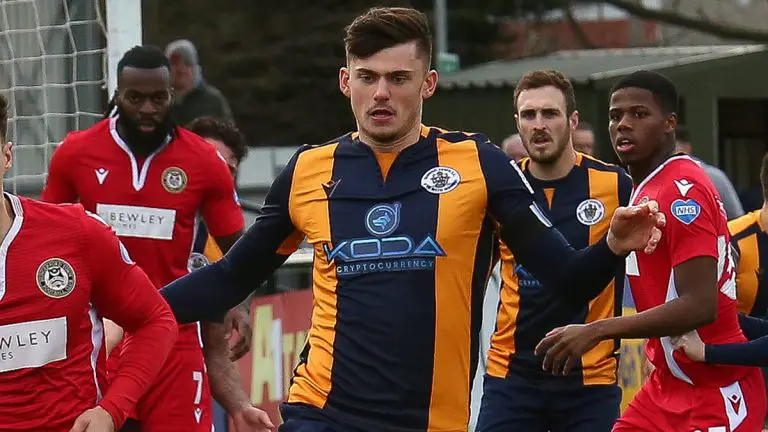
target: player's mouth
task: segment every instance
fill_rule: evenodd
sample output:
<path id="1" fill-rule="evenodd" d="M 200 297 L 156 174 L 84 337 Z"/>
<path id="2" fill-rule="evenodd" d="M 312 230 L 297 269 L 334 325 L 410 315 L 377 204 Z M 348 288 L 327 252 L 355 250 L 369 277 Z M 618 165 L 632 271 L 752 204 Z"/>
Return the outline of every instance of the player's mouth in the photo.
<path id="1" fill-rule="evenodd" d="M 627 153 L 632 151 L 635 146 L 635 142 L 632 138 L 626 137 L 619 137 L 616 141 L 615 148 L 618 153 Z"/>
<path id="2" fill-rule="evenodd" d="M 552 142 L 552 140 L 549 135 L 545 134 L 540 134 L 532 136 L 531 140 L 531 144 L 533 144 L 534 148 L 544 148 Z"/>
<path id="3" fill-rule="evenodd" d="M 388 108 L 375 108 L 369 111 L 369 115 L 375 122 L 382 123 L 388 122 L 394 119 L 395 114 L 394 111 Z"/>
<path id="4" fill-rule="evenodd" d="M 138 124 L 138 129 L 143 133 L 151 133 L 155 131 L 157 127 L 156 123 L 152 122 L 143 122 Z"/>

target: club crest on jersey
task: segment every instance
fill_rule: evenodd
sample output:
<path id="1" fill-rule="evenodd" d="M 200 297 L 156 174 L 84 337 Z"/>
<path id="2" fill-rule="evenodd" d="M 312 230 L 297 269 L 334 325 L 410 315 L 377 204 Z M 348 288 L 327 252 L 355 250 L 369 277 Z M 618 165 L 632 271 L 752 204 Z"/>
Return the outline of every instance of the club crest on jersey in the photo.
<path id="1" fill-rule="evenodd" d="M 188 259 L 188 265 L 187 267 L 189 272 L 197 270 L 206 266 L 210 264 L 208 258 L 203 254 L 197 252 L 193 252 Z"/>
<path id="2" fill-rule="evenodd" d="M 671 206 L 671 212 L 674 217 L 683 223 L 687 225 L 691 224 L 700 215 L 701 207 L 694 199 L 681 200 L 683 199 L 676 199 Z"/>
<path id="3" fill-rule="evenodd" d="M 76 282 L 76 275 L 71 265 L 65 260 L 58 258 L 51 258 L 42 263 L 37 269 L 36 278 L 37 285 L 42 292 L 48 296 L 54 298 L 63 298 L 69 295 L 74 290 Z"/>
<path id="4" fill-rule="evenodd" d="M 163 186 L 168 192 L 175 193 L 179 193 L 183 191 L 187 185 L 188 179 L 186 173 L 181 169 L 177 167 L 169 167 L 162 174 L 162 182 Z"/>
<path id="5" fill-rule="evenodd" d="M 439 166 L 430 169 L 421 177 L 421 185 L 424 189 L 433 194 L 441 194 L 449 192 L 455 189 L 459 185 L 461 178 L 459 174 L 454 168 Z"/>
<path id="6" fill-rule="evenodd" d="M 605 207 L 603 203 L 596 199 L 588 199 L 583 201 L 577 206 L 576 212 L 577 220 L 584 225 L 591 226 L 601 221 L 605 216 Z"/>

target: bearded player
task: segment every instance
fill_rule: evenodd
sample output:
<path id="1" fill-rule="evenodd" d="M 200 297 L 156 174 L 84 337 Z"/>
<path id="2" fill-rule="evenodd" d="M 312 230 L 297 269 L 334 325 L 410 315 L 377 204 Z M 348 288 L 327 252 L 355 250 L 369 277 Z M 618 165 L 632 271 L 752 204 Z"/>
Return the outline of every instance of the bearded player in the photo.
<path id="1" fill-rule="evenodd" d="M 553 330 L 538 344 L 537 353 L 546 352 L 544 368 L 558 374 L 567 372 L 581 355 L 602 340 L 618 338 L 650 338 L 645 351 L 655 370 L 614 427 L 614 431 L 724 431 L 748 432 L 761 430 L 766 411 L 765 389 L 761 372 L 758 368 L 697 363 L 675 347 L 672 337 L 694 331 L 706 344 L 732 344 L 746 341 L 737 319 L 735 271 L 724 207 L 717 191 L 700 165 L 688 156 L 674 154 L 678 94 L 675 86 L 668 78 L 655 72 L 639 71 L 619 80 L 610 92 L 609 131 L 617 156 L 627 165 L 635 185 L 631 204 L 654 200 L 658 202 L 661 210 L 669 214 L 661 242 L 653 254 L 630 254 L 626 261 L 626 272 L 638 311 L 637 315 L 606 319 L 586 325 L 575 325 Z"/>
<path id="2" fill-rule="evenodd" d="M 42 195 L 44 200 L 54 202 L 80 201 L 86 209 L 99 215 L 113 227 L 139 265 L 158 288 L 188 273 L 188 260 L 194 237 L 196 216 L 202 215 L 210 232 L 222 250 L 227 251 L 241 235 L 244 222 L 227 165 L 212 146 L 196 135 L 172 124 L 168 114 L 172 98 L 168 60 L 159 48 L 138 46 L 128 51 L 120 61 L 117 70 L 118 85 L 115 97 L 116 115 L 100 122 L 87 130 L 70 134 L 58 148 L 51 161 L 48 182 Z M 180 325 L 178 341 L 152 388 L 138 404 L 135 417 L 142 431 L 210 431 L 212 426 L 211 400 L 198 324 Z M 239 377 L 229 373 L 233 368 L 209 370 L 212 386 L 242 391 L 216 391 L 224 399 L 219 401 L 235 420 L 254 410 L 242 389 Z M 220 337 L 224 338 L 224 328 L 218 325 Z"/>
<path id="3" fill-rule="evenodd" d="M 129 412 L 157 374 L 177 335 L 177 327 L 172 313 L 143 271 L 134 264 L 108 225 L 76 205 L 55 206 L 3 193 L 0 182 L 0 392 L 0 427 L 3 431 L 72 432 L 109 432 L 121 426 Z M 123 361 L 110 385 L 106 387 L 104 370 L 105 354 L 101 316 L 113 319 L 133 333 L 132 342 L 126 346 Z M 11 144 L 3 139 L 7 128 L 7 100 L 0 94 L 0 176 L 4 175 L 12 166 Z"/>

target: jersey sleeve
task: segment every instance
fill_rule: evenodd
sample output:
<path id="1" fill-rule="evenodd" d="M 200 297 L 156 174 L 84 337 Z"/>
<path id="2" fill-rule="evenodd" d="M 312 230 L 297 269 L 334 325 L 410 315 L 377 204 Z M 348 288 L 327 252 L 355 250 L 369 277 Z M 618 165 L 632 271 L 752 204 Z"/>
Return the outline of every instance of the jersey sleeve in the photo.
<path id="1" fill-rule="evenodd" d="M 661 186 L 658 201 L 661 211 L 667 214 L 667 223 L 663 232 L 663 236 L 668 246 L 672 268 L 695 257 L 704 256 L 718 257 L 718 245 L 717 218 L 721 217 L 717 202 L 713 194 L 709 192 L 701 181 L 692 176 L 682 176 L 678 179 L 662 180 L 668 183 Z"/>
<path id="2" fill-rule="evenodd" d="M 63 142 L 59 144 L 54 152 L 50 162 L 48 174 L 41 196 L 41 200 L 52 203 L 71 203 L 78 201 L 78 196 L 74 181 L 71 176 L 72 168 L 72 144 L 67 142 L 69 138 L 65 138 Z"/>
<path id="3" fill-rule="evenodd" d="M 203 218 L 210 233 L 214 237 L 222 237 L 235 234 L 244 228 L 244 220 L 235 189 L 234 182 L 223 158 L 216 152 L 210 167 L 210 176 L 207 189 L 203 201 L 201 211 Z"/>
<path id="4" fill-rule="evenodd" d="M 478 145 L 481 166 L 486 179 L 488 198 L 488 213 L 500 224 L 499 235 L 520 264 L 528 270 L 548 289 L 562 290 L 561 294 L 580 303 L 598 296 L 619 270 L 623 260 L 609 249 L 605 237 L 594 245 L 579 251 L 570 246 L 562 234 L 554 228 L 544 212 L 534 201 L 533 189 L 518 166 L 499 149 L 488 142 Z"/>
<path id="5" fill-rule="evenodd" d="M 99 404 L 110 414 L 117 428 L 124 422 L 127 415 L 155 378 L 177 337 L 177 327 L 172 312 L 144 272 L 132 262 L 127 251 L 109 226 L 96 216 L 89 214 L 83 222 L 92 283 L 91 302 L 100 315 L 113 321 L 125 329 L 131 335 L 122 352 L 121 363 L 116 375 L 110 379 L 110 387 Z"/>
<path id="6" fill-rule="evenodd" d="M 291 193 L 291 185 L 300 153 L 308 147 L 302 147 L 293 157 L 272 184 L 252 225 L 227 253 L 217 262 L 195 271 L 163 288 L 161 292 L 170 305 L 179 323 L 187 323 L 201 321 L 219 321 L 227 311 L 244 300 L 264 282 L 287 258 L 297 245 L 294 239 L 300 238 L 295 234 L 300 232 L 293 224 L 290 213 L 289 200 Z"/>
<path id="7" fill-rule="evenodd" d="M 764 319 L 752 317 L 740 314 L 739 319 L 740 326 L 745 335 L 750 340 L 746 343 L 739 343 L 715 345 L 709 345 L 705 346 L 705 362 L 713 364 L 720 364 L 763 367 L 768 366 L 768 322 Z"/>

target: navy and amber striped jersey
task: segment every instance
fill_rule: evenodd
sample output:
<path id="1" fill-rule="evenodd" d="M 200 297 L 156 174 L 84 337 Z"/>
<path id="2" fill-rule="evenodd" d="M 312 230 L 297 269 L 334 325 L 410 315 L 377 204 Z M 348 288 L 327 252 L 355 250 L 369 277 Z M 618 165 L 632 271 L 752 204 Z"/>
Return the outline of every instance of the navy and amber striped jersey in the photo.
<path id="1" fill-rule="evenodd" d="M 617 268 L 615 278 L 605 285 L 594 299 L 586 299 L 581 303 L 565 300 L 560 293 L 568 287 L 554 290 L 544 285 L 516 260 L 504 243 L 500 242 L 502 283 L 500 291 L 500 303 L 495 330 L 488 355 L 487 370 L 488 375 L 502 378 L 512 374 L 530 377 L 553 377 L 542 369 L 542 356 L 534 356 L 534 349 L 549 330 L 570 324 L 581 324 L 621 315 L 624 279 L 622 265 Z M 632 190 L 632 180 L 623 169 L 615 165 L 605 163 L 577 152 L 575 165 L 564 178 L 551 181 L 541 181 L 530 173 L 530 158 L 521 162 L 522 170 L 534 190 L 537 203 L 546 210 L 553 224 L 574 247 L 584 247 L 596 243 L 607 233 L 612 215 L 619 206 L 627 206 Z M 619 341 L 607 340 L 600 343 L 582 357 L 581 362 L 567 378 L 556 377 L 559 383 L 583 385 L 616 383 Z"/>
<path id="2" fill-rule="evenodd" d="M 326 144 L 301 147 L 273 183 L 252 226 L 222 259 L 169 285 L 162 291 L 180 322 L 213 319 L 240 302 L 287 258 L 304 238 L 313 248 L 313 311 L 307 343 L 290 384 L 288 403 L 315 406 L 337 421 L 363 430 L 412 431 L 466 431 L 470 413 L 470 389 L 478 358 L 483 295 L 496 251 L 496 229 L 525 267 L 552 286 L 562 286 L 565 278 L 574 282 L 568 288 L 586 298 L 594 296 L 589 287 L 607 285 L 621 259 L 609 251 L 606 240 L 581 252 L 572 249 L 535 203 L 531 188 L 517 165 L 482 135 L 422 127 L 419 140 L 401 151 L 383 173 L 375 152 L 353 132 Z M 562 267 L 563 273 L 550 272 L 555 262 Z"/>
<path id="3" fill-rule="evenodd" d="M 757 210 L 728 222 L 728 228 L 731 235 L 731 242 L 739 257 L 736 280 L 737 298 L 737 306 L 740 313 L 761 317 L 768 315 L 768 292 L 764 270 L 768 264 L 768 235 L 763 228 L 760 218 L 761 210 Z"/>

